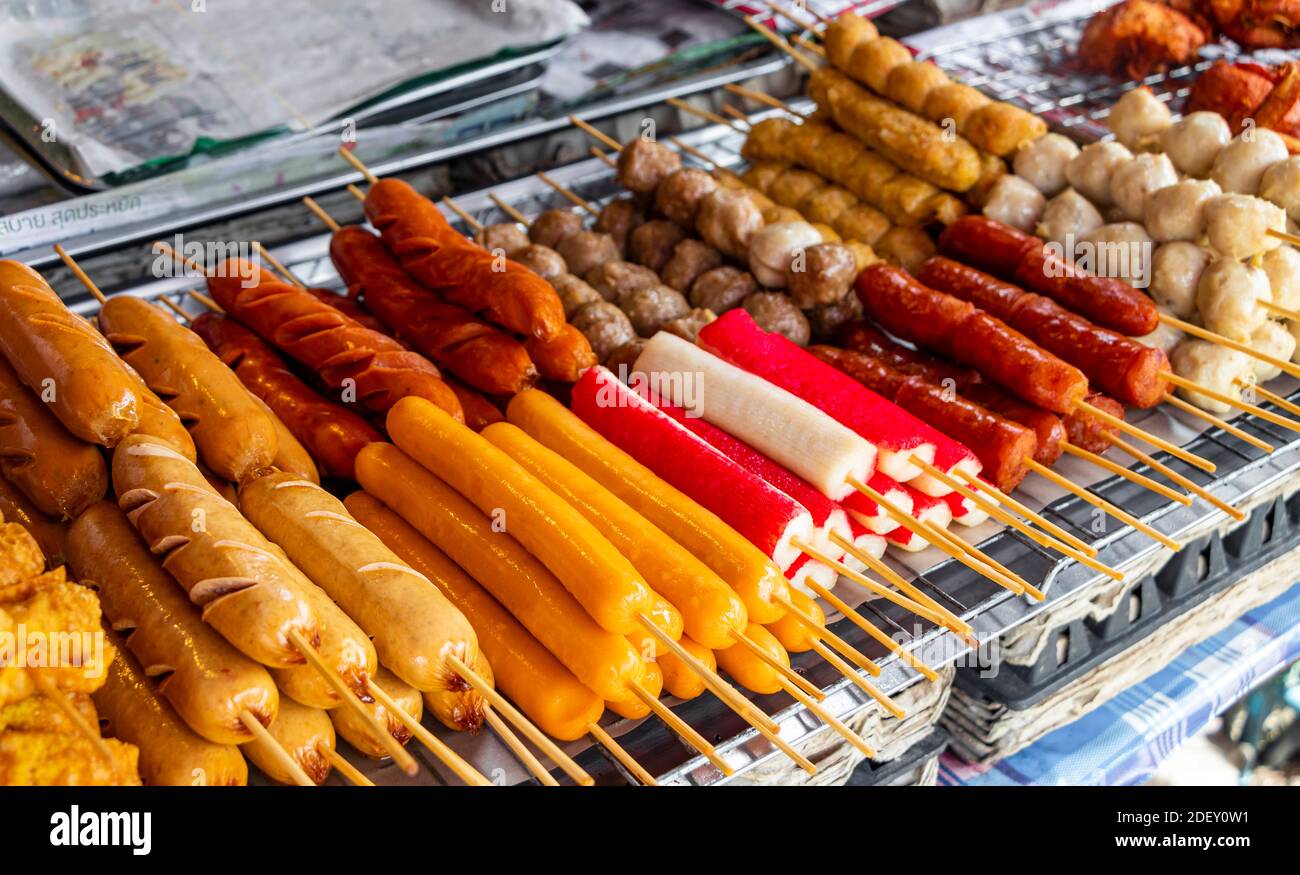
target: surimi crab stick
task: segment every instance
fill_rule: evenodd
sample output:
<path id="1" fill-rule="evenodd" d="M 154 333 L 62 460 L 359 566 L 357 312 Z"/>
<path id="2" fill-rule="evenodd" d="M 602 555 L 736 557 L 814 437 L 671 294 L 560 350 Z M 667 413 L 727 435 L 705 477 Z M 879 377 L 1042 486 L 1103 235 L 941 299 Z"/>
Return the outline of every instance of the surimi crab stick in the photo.
<path id="1" fill-rule="evenodd" d="M 698 380 L 701 392 L 697 411 L 703 418 L 747 443 L 809 482 L 830 498 L 841 499 L 853 492 L 850 480 L 866 481 L 875 470 L 876 450 L 871 442 L 832 418 L 821 415 L 815 406 L 777 385 L 705 351 L 678 336 L 659 331 L 645 346 L 635 365 L 635 370 L 648 376 L 666 401 L 687 407 L 686 380 Z"/>
<path id="2" fill-rule="evenodd" d="M 811 543 L 816 531 L 812 516 L 802 505 L 731 460 L 632 391 L 604 367 L 591 368 L 573 387 L 571 405 L 573 412 L 589 426 L 657 474 L 726 521 L 784 570 L 802 553 L 793 543 L 799 538 Z"/>
<path id="3" fill-rule="evenodd" d="M 880 535 L 885 535 L 899 527 L 899 522 L 877 503 L 860 492 L 856 492 L 840 502 L 852 518 L 871 532 Z M 866 484 L 904 514 L 911 514 L 912 508 L 911 494 L 903 485 L 878 470 Z"/>
<path id="4" fill-rule="evenodd" d="M 827 591 L 834 587 L 838 579 L 838 572 L 829 566 L 812 558 L 807 554 L 802 554 L 787 570 L 786 574 L 792 588 L 812 598 L 817 595 L 817 586 Z"/>
<path id="5" fill-rule="evenodd" d="M 800 503 L 810 512 L 817 527 L 818 546 L 830 543 L 830 532 L 837 532 L 846 538 L 851 536 L 848 514 L 840 505 L 828 498 L 804 480 L 748 445 L 699 417 L 694 417 L 684 408 L 653 397 L 646 397 L 659 409 L 732 460 Z"/>
<path id="6" fill-rule="evenodd" d="M 854 518 L 850 518 L 850 527 L 851 535 L 848 541 L 854 549 L 877 559 L 881 558 L 886 550 L 887 542 L 885 537 L 870 531 L 863 526 Z M 847 552 L 840 561 L 855 572 L 862 573 L 868 569 L 867 565 L 851 553 Z"/>
<path id="7" fill-rule="evenodd" d="M 782 603 L 788 598 L 789 587 L 776 564 L 717 516 L 605 438 L 551 396 L 538 390 L 529 390 L 514 396 L 507 408 L 507 418 L 549 448 L 562 455 L 649 520 L 680 545 L 706 563 L 743 599 L 751 622 L 772 623 L 785 613 Z"/>
<path id="8" fill-rule="evenodd" d="M 912 517 L 941 531 L 947 528 L 952 520 L 952 511 L 944 497 L 932 497 L 915 490 L 910 490 L 913 500 Z M 916 552 L 931 546 L 931 543 L 917 536 L 908 529 L 901 528 L 884 535 L 890 544 L 909 552 Z"/>
<path id="9" fill-rule="evenodd" d="M 879 470 L 902 483 L 917 479 L 915 486 L 930 495 L 944 495 L 950 490 L 922 473 L 920 468 L 908 461 L 912 456 L 932 464 L 941 458 L 943 470 L 978 474 L 982 467 L 972 452 L 896 406 L 779 335 L 763 331 L 743 309 L 730 311 L 700 330 L 699 343 L 704 349 L 789 391 L 874 443 L 880 453 Z"/>
<path id="10" fill-rule="evenodd" d="M 976 506 L 974 502 L 954 490 L 944 497 L 952 515 L 952 521 L 967 527 L 973 527 L 981 524 L 989 519 L 988 512 Z"/>

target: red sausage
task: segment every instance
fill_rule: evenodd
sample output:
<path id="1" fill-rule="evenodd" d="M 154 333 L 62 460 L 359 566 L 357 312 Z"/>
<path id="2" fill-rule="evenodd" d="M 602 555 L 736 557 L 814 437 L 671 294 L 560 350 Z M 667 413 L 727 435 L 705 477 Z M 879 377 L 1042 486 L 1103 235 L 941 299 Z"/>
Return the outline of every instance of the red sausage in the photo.
<path id="1" fill-rule="evenodd" d="M 987 383 L 981 383 L 967 388 L 961 393 L 970 400 L 1006 418 L 1019 423 L 1033 430 L 1037 438 L 1037 448 L 1034 455 L 1035 461 L 1050 467 L 1062 456 L 1061 440 L 1066 437 L 1066 429 L 1060 417 L 1045 409 L 1022 401 L 999 388 Z"/>
<path id="2" fill-rule="evenodd" d="M 228 317 L 215 313 L 204 313 L 195 319 L 191 327 L 223 362 L 231 367 L 244 385 L 271 408 L 294 436 L 308 449 L 312 456 L 331 476 L 352 479 L 355 455 L 368 443 L 382 439 L 378 432 L 363 418 L 344 406 L 326 399 L 289 371 L 277 353 L 251 331 Z"/>
<path id="3" fill-rule="evenodd" d="M 938 385 L 950 385 L 959 390 L 980 380 L 979 374 L 971 369 L 960 367 L 921 351 L 909 348 L 897 343 L 871 325 L 861 320 L 856 320 L 845 324 L 841 329 L 838 338 L 840 347 L 865 353 L 910 376 L 920 376 Z"/>

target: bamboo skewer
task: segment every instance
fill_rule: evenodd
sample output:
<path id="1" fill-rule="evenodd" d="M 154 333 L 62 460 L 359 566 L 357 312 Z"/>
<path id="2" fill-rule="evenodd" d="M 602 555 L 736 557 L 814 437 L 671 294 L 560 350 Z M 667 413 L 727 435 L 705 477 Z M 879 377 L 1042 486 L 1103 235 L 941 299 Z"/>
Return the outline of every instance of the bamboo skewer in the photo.
<path id="1" fill-rule="evenodd" d="M 1300 311 L 1291 310 L 1280 306 L 1270 301 L 1259 300 L 1259 305 L 1274 315 L 1279 316 L 1292 321 L 1300 321 Z"/>
<path id="2" fill-rule="evenodd" d="M 333 748 L 323 746 L 318 749 L 321 754 L 347 781 L 356 786 L 376 786 L 372 782 L 345 758 Z"/>
<path id="3" fill-rule="evenodd" d="M 315 782 L 307 775 L 295 759 L 289 755 L 262 724 L 246 709 L 242 709 L 239 715 L 240 720 L 253 736 L 267 748 L 273 758 L 279 761 L 280 765 L 291 775 L 299 786 L 316 786 Z"/>
<path id="4" fill-rule="evenodd" d="M 589 150 L 592 155 L 600 160 L 612 169 L 617 169 L 617 162 L 608 155 L 593 145 Z"/>
<path id="5" fill-rule="evenodd" d="M 1193 502 L 1190 496 L 1178 492 L 1150 478 L 1129 469 L 1098 454 L 1077 446 L 1066 440 L 1061 440 L 1061 447 L 1065 452 L 1130 481 L 1175 502 L 1185 505 L 1189 505 Z"/>
<path id="6" fill-rule="evenodd" d="M 338 154 L 345 160 L 361 173 L 368 183 L 371 184 L 378 182 L 378 177 L 358 158 L 351 151 L 344 147 L 340 147 Z"/>
<path id="7" fill-rule="evenodd" d="M 269 264 L 284 277 L 288 279 L 292 284 L 301 289 L 305 289 L 308 287 L 276 258 L 269 251 L 261 242 L 255 241 L 253 246 L 258 255 Z"/>
<path id="8" fill-rule="evenodd" d="M 623 146 L 611 137 L 606 134 L 575 115 L 569 115 L 568 120 L 573 124 L 586 133 L 616 152 L 622 152 Z"/>
<path id="9" fill-rule="evenodd" d="M 1274 452 L 1274 447 L 1270 444 L 1206 411 L 1202 410 L 1189 402 L 1171 393 L 1165 395 L 1164 402 L 1177 409 L 1199 418 L 1235 437 L 1260 449 L 1267 453 Z"/>
<path id="10" fill-rule="evenodd" d="M 784 597 L 774 597 L 774 601 L 786 610 L 796 622 L 815 633 L 860 668 L 873 676 L 879 677 L 882 671 L 877 664 L 863 655 L 837 635 L 819 623 Z"/>
<path id="11" fill-rule="evenodd" d="M 489 194 L 489 197 L 497 207 L 507 214 L 511 219 L 527 228 L 531 226 L 530 220 L 515 208 L 507 203 L 495 194 Z"/>
<path id="12" fill-rule="evenodd" d="M 884 644 L 884 633 L 866 620 L 856 611 L 832 592 L 814 581 L 809 580 L 808 584 L 816 593 L 857 626 L 870 634 L 876 640 Z M 895 652 L 930 681 L 937 680 L 937 674 L 927 665 L 897 645 L 899 649 Z M 858 578 L 866 579 L 837 562 L 838 570 L 856 582 Z"/>
<path id="13" fill-rule="evenodd" d="M 1026 518 L 1031 519 L 1048 532 L 1082 552 L 1094 558 L 1098 555 L 1098 550 L 1039 514 L 1035 514 L 1021 502 L 977 475 L 959 472 L 968 485 L 973 489 L 986 493 L 999 503 Z"/>
<path id="14" fill-rule="evenodd" d="M 742 123 L 746 125 L 746 129 L 738 132 L 747 134 L 752 128 L 748 118 L 744 112 L 729 104 L 724 104 L 721 110 L 731 117 L 734 121 Z M 731 126 L 736 129 L 734 124 Z"/>
<path id="15" fill-rule="evenodd" d="M 1293 376 L 1300 377 L 1300 366 L 1256 350 L 1248 345 L 1234 340 L 1163 312 L 1158 316 L 1162 322 L 1201 339 L 1221 345 L 1265 362 Z M 1171 375 L 1166 371 L 1163 375 L 1168 380 Z"/>
<path id="16" fill-rule="evenodd" d="M 880 575 L 888 582 L 917 602 L 925 605 L 944 619 L 944 626 L 965 639 L 974 646 L 978 646 L 978 641 L 974 639 L 972 627 L 928 595 L 903 578 L 881 560 L 867 552 L 859 549 L 849 541 L 833 530 L 829 535 L 830 540 L 873 571 Z"/>
<path id="17" fill-rule="evenodd" d="M 39 670 L 35 669 L 28 672 L 40 694 L 49 700 L 73 726 L 96 750 L 106 763 L 112 766 L 114 762 L 111 749 L 95 727 L 91 725 L 69 700 L 64 691 L 58 688 L 50 678 Z"/>
<path id="18" fill-rule="evenodd" d="M 1072 546 L 1035 529 L 989 499 L 981 495 L 937 467 L 913 455 L 910 462 L 926 471 L 931 476 L 969 500 L 996 520 L 1010 526 L 1045 548 L 1057 551 L 1115 579 L 1119 573 Z"/>
<path id="19" fill-rule="evenodd" d="M 494 710 L 489 707 L 485 709 L 485 718 L 489 725 L 507 746 L 519 761 L 524 764 L 528 771 L 545 786 L 559 786 L 558 782 Z"/>
<path id="20" fill-rule="evenodd" d="M 904 718 L 907 712 L 899 706 L 888 696 L 864 678 L 832 650 L 819 640 L 814 639 L 810 642 L 814 652 L 838 670 L 856 686 L 885 709 L 892 715 L 900 719 Z"/>
<path id="21" fill-rule="evenodd" d="M 745 133 L 731 120 L 709 110 L 694 106 L 678 98 L 673 97 L 666 99 L 667 103 L 679 109 L 716 124 L 724 125 L 739 133 Z"/>
<path id="22" fill-rule="evenodd" d="M 375 699 L 396 717 L 414 736 L 427 749 L 462 781 L 471 786 L 490 786 L 491 782 L 442 741 L 435 736 L 403 708 L 385 691 L 372 681 L 368 686 Z M 386 736 L 396 744 L 395 740 L 385 731 Z"/>
<path id="23" fill-rule="evenodd" d="M 194 317 L 185 310 L 168 296 L 162 294 L 159 298 L 170 310 L 188 324 L 192 322 Z"/>
<path id="24" fill-rule="evenodd" d="M 1273 392 L 1254 382 L 1238 380 L 1237 385 L 1254 393 L 1265 400 L 1270 402 L 1295 415 L 1300 416 L 1300 406 L 1277 393 Z"/>
<path id="25" fill-rule="evenodd" d="M 598 217 L 600 211 L 589 202 L 556 181 L 543 171 L 539 171 L 536 175 L 547 185 L 584 210 L 594 217 Z"/>
<path id="26" fill-rule="evenodd" d="M 1023 588 L 1025 593 L 1036 600 L 1042 601 L 1044 597 L 1040 591 L 1021 576 L 1017 574 L 998 561 L 977 550 L 968 542 L 949 529 L 942 529 L 927 523 L 922 523 L 923 528 L 932 533 L 933 536 L 943 540 L 956 549 L 961 550 L 977 558 L 988 567 L 1002 576 Z"/>
<path id="27" fill-rule="evenodd" d="M 1217 468 L 1214 464 L 1168 441 L 1151 434 L 1087 402 L 1079 401 L 1075 406 L 1079 409 L 1109 425 L 1175 456 L 1209 473 L 1214 473 Z M 1166 380 L 1171 375 L 1165 374 Z"/>
<path id="28" fill-rule="evenodd" d="M 633 758 L 598 723 L 590 723 L 587 727 L 588 733 L 603 747 L 637 780 L 645 786 L 657 786 L 655 779 Z"/>
<path id="29" fill-rule="evenodd" d="M 302 198 L 304 204 L 330 231 L 335 232 L 339 231 L 341 227 L 319 204 L 319 203 L 309 196 Z"/>
<path id="30" fill-rule="evenodd" d="M 749 26 L 762 35 L 772 44 L 783 51 L 811 72 L 818 69 L 818 64 L 795 50 L 783 39 L 766 26 L 761 23 L 752 15 L 748 15 L 743 18 Z"/>
<path id="31" fill-rule="evenodd" d="M 802 704 L 830 729 L 869 758 L 875 758 L 876 752 L 863 739 L 851 730 L 840 720 L 828 712 L 824 707 L 793 684 L 783 679 L 782 685 L 786 692 Z"/>
<path id="32" fill-rule="evenodd" d="M 797 538 L 792 540 L 792 545 L 813 560 L 826 565 L 838 571 L 871 593 L 917 615 L 937 624 L 942 625 L 929 609 L 912 599 L 894 591 L 850 569 L 841 562 L 827 555 L 801 539 Z M 810 581 L 810 588 L 821 587 L 814 581 Z"/>
<path id="33" fill-rule="evenodd" d="M 734 94 L 783 111 L 802 119 L 807 119 L 806 115 L 793 110 L 788 104 L 763 92 L 747 88 L 734 83 L 727 83 L 724 88 Z"/>
<path id="34" fill-rule="evenodd" d="M 1167 478 L 1223 511 L 1240 522 L 1246 519 L 1246 514 L 1191 480 L 1113 435 L 1107 435 L 1106 439 L 1114 446 L 1157 471 Z"/>
<path id="35" fill-rule="evenodd" d="M 737 634 L 736 639 L 742 646 L 786 681 L 797 687 L 813 699 L 820 701 L 825 700 L 825 694 L 817 687 L 796 672 L 788 665 L 774 658 L 759 645 L 747 636 Z"/>
<path id="36" fill-rule="evenodd" d="M 782 15 L 793 22 L 813 32 L 817 32 L 818 25 L 808 25 L 800 19 L 793 16 L 787 7 L 783 7 L 773 2 L 769 2 L 765 4 L 775 12 Z M 827 25 L 831 23 L 831 19 L 809 7 L 800 0 L 796 7 L 810 15 L 821 25 Z M 850 11 L 846 8 L 841 14 Z"/>
<path id="37" fill-rule="evenodd" d="M 1176 541 L 1161 533 L 1132 515 L 1087 490 L 1083 489 L 1057 473 L 1035 462 L 1031 462 L 1030 469 L 1109 515 L 1150 537 L 1176 553 L 1182 546 Z"/>
<path id="38" fill-rule="evenodd" d="M 368 710 L 337 673 L 331 670 L 317 651 L 309 644 L 297 629 L 289 631 L 290 639 L 300 653 L 322 677 L 349 708 L 353 710 L 393 759 L 394 763 L 408 776 L 414 776 L 418 771 L 418 765 L 411 755 L 378 721 L 374 714 Z M 391 709 L 399 719 L 405 712 L 393 701 Z"/>
<path id="39" fill-rule="evenodd" d="M 1166 380 L 1181 388 L 1189 390 L 1237 408 L 1281 427 L 1294 431 L 1300 432 L 1300 421 L 1290 419 L 1260 408 L 1256 405 L 1250 404 L 1213 389 L 1198 384 L 1173 374 L 1166 373 L 1164 376 Z"/>
<path id="40" fill-rule="evenodd" d="M 656 625 L 647 617 L 642 615 L 641 620 L 643 627 L 660 643 L 694 672 L 716 696 L 749 722 L 758 721 L 767 731 L 775 732 L 779 729 L 778 725 L 718 674 L 702 663 L 670 636 Z"/>
<path id="41" fill-rule="evenodd" d="M 734 771 L 721 757 L 710 743 L 692 727 L 643 687 L 638 681 L 629 685 L 632 692 L 639 699 L 661 720 L 676 732 L 680 738 L 706 758 L 726 776 L 734 775 Z"/>
<path id="42" fill-rule="evenodd" d="M 55 243 L 53 248 L 65 265 L 72 271 L 74 275 L 101 305 L 106 302 L 107 298 L 79 264 L 75 261 L 62 245 Z"/>
<path id="43" fill-rule="evenodd" d="M 366 197 L 365 193 L 361 191 L 361 189 L 354 184 L 350 184 L 346 186 L 346 190 L 356 199 L 364 204 Z"/>
<path id="44" fill-rule="evenodd" d="M 469 226 L 472 230 L 477 232 L 482 229 L 482 224 L 456 203 L 449 196 L 443 196 L 440 201 L 444 205 Z"/>
<path id="45" fill-rule="evenodd" d="M 853 487 L 883 508 L 894 521 L 911 532 L 915 536 L 920 537 L 977 573 L 1002 586 L 1018 594 L 1024 594 L 1024 584 L 999 574 L 989 565 L 969 555 L 961 548 L 950 544 L 946 539 L 931 535 L 923 523 L 907 514 L 874 489 L 862 482 L 854 480 L 849 482 Z"/>
<path id="46" fill-rule="evenodd" d="M 533 743 L 549 757 L 577 783 L 588 786 L 594 783 L 593 779 L 573 760 L 489 684 L 454 654 L 448 654 L 445 659 L 455 671 Z"/>

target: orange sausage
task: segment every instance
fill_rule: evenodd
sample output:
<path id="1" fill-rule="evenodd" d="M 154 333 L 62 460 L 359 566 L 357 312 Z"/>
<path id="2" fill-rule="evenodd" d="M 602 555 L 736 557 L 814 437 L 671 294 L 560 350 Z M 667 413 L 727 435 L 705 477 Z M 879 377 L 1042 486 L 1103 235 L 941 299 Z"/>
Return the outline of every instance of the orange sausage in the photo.
<path id="1" fill-rule="evenodd" d="M 139 422 L 132 434 L 148 435 L 165 441 L 190 461 L 197 461 L 197 450 L 193 438 L 182 423 L 175 410 L 165 404 L 146 384 L 144 380 L 134 369 L 126 365 L 131 381 L 132 390 L 139 401 Z"/>
<path id="2" fill-rule="evenodd" d="M 651 607 L 646 613 L 655 626 L 664 632 L 674 641 L 679 641 L 683 633 L 682 615 L 663 597 L 651 591 Z M 664 648 L 658 637 L 642 629 L 628 636 L 630 642 L 639 652 L 648 653 L 650 659 L 654 659 Z"/>
<path id="3" fill-rule="evenodd" d="M 602 628 L 623 636 L 640 628 L 639 615 L 649 609 L 649 589 L 633 565 L 584 517 L 503 452 L 432 404 L 420 399 L 401 399 L 387 414 L 387 428 L 397 446 L 460 493 L 484 513 L 503 517 L 506 530 L 553 573 Z"/>
<path id="4" fill-rule="evenodd" d="M 387 750 L 352 707 L 343 707 L 327 712 L 336 732 L 363 755 L 375 759 L 382 759 L 391 757 Z M 416 689 L 403 682 L 381 665 L 374 680 L 378 686 L 391 696 L 403 710 L 416 720 L 420 720 L 423 712 L 421 695 Z M 412 738 L 412 733 L 402 721 L 379 702 L 362 704 L 399 744 L 405 745 Z"/>
<path id="5" fill-rule="evenodd" d="M 657 662 L 664 675 L 664 685 L 670 694 L 680 699 L 687 700 L 697 697 L 707 689 L 702 677 L 673 654 L 666 652 L 658 658 Z M 685 650 L 711 670 L 716 672 L 717 664 L 714 652 L 688 637 L 683 637 L 680 643 Z"/>
<path id="6" fill-rule="evenodd" d="M 493 522 L 456 491 L 392 445 L 375 443 L 364 448 L 357 458 L 357 477 L 363 488 L 393 509 L 447 554 L 490 592 L 585 684 L 604 699 L 625 699 L 628 684 L 639 680 L 644 670 L 641 659 L 624 638 L 601 628 L 548 569 L 509 535 L 494 528 Z"/>
<path id="7" fill-rule="evenodd" d="M 27 530 L 36 541 L 49 566 L 54 567 L 64 563 L 67 528 L 45 516 L 21 492 L 0 475 L 0 518 L 8 522 L 17 523 Z"/>
<path id="8" fill-rule="evenodd" d="M 507 407 L 507 419 L 584 471 L 712 569 L 742 598 L 751 622 L 773 622 L 785 613 L 778 600 L 788 596 L 789 585 L 775 564 L 717 516 L 703 508 L 589 427 L 552 397 L 538 390 L 529 390 L 515 396 Z"/>
<path id="9" fill-rule="evenodd" d="M 820 639 L 804 625 L 795 619 L 793 615 L 788 614 L 767 627 L 781 645 L 790 653 L 806 652 L 813 649 L 813 642 Z M 791 601 L 799 610 L 816 621 L 818 625 L 824 627 L 826 623 L 824 612 L 817 602 L 792 586 L 791 591 Z"/>
<path id="10" fill-rule="evenodd" d="M 263 400 L 250 391 L 249 395 L 264 412 L 272 424 L 276 437 L 276 452 L 271 464 L 278 470 L 294 474 L 319 485 L 320 479 L 319 471 L 313 459 L 306 449 L 291 432 L 285 424 Z"/>
<path id="11" fill-rule="evenodd" d="M 513 424 L 505 423 L 488 427 L 482 434 L 588 519 L 636 567 L 656 594 L 660 594 L 679 610 L 685 632 L 711 647 L 726 647 L 734 643 L 734 635 L 748 625 L 745 604 L 717 574 L 652 523 L 578 467 Z"/>
<path id="12" fill-rule="evenodd" d="M 617 701 L 606 701 L 606 706 L 609 710 L 627 719 L 640 719 L 650 715 L 651 709 L 639 696 L 633 694 L 628 697 Z M 657 699 L 661 695 L 664 683 L 664 675 L 658 664 L 652 661 L 645 664 L 646 669 L 641 681 L 641 685 L 652 697 Z"/>
<path id="13" fill-rule="evenodd" d="M 783 678 L 742 644 L 737 644 L 716 653 L 718 665 L 743 687 L 757 693 L 769 694 L 781 691 Z M 773 635 L 766 628 L 752 623 L 746 631 L 746 635 L 772 657 L 788 666 L 789 655 Z"/>
<path id="14" fill-rule="evenodd" d="M 466 681 L 458 676 L 458 683 L 447 687 L 422 693 L 425 704 L 443 725 L 454 731 L 477 731 L 485 721 L 488 704 L 481 694 Z M 475 654 L 473 662 L 469 664 L 472 671 L 491 687 L 496 688 L 495 673 L 483 651 L 479 649 Z"/>
<path id="15" fill-rule="evenodd" d="M 467 617 L 476 630 L 480 646 L 492 662 L 500 687 L 533 722 L 549 735 L 568 742 L 586 735 L 589 725 L 599 720 L 604 708 L 602 700 L 581 682 L 495 599 L 426 538 L 367 492 L 354 492 L 344 501 L 352 515 L 379 536 L 393 551 L 435 583 Z"/>
<path id="16" fill-rule="evenodd" d="M 298 764 L 307 776 L 319 786 L 329 777 L 332 766 L 325 752 L 336 749 L 336 737 L 333 725 L 325 711 L 301 705 L 285 695 L 276 718 L 268 728 L 269 734 Z M 259 739 L 241 745 L 241 751 L 266 775 L 279 783 L 293 785 L 297 783 L 265 744 Z"/>

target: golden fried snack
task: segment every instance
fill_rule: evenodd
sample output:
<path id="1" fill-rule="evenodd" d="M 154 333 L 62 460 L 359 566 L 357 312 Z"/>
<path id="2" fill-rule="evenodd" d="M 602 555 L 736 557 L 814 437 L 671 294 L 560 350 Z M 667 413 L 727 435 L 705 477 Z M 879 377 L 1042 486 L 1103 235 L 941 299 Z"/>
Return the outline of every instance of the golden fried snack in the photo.
<path id="1" fill-rule="evenodd" d="M 910 272 L 915 272 L 923 262 L 936 253 L 935 245 L 929 235 L 919 228 L 896 226 L 881 237 L 873 247 L 877 255 L 884 260 L 903 267 Z"/>
<path id="2" fill-rule="evenodd" d="M 822 35 L 828 59 L 836 68 L 845 69 L 849 67 L 853 53 L 860 44 L 877 39 L 879 35 L 878 29 L 868 18 L 854 14 L 843 14 L 832 20 Z"/>
<path id="3" fill-rule="evenodd" d="M 889 77 L 895 68 L 912 61 L 912 53 L 898 41 L 891 38 L 882 37 L 860 43 L 855 49 L 845 70 L 854 79 L 865 84 L 878 94 L 884 94 Z"/>
<path id="4" fill-rule="evenodd" d="M 929 93 L 950 83 L 949 77 L 935 64 L 927 62 L 912 61 L 894 67 L 885 84 L 884 95 L 912 112 L 922 115 Z M 933 120 L 940 121 L 933 117 L 927 116 Z"/>
<path id="5" fill-rule="evenodd" d="M 835 231 L 848 241 L 857 241 L 874 246 L 875 242 L 890 229 L 891 223 L 883 213 L 866 203 L 859 202 L 854 206 L 850 207 L 837 216 L 831 224 Z"/>
<path id="6" fill-rule="evenodd" d="M 833 225 L 835 218 L 848 209 L 858 204 L 858 198 L 839 185 L 829 184 L 813 190 L 798 203 L 797 209 L 809 222 Z"/>
<path id="7" fill-rule="evenodd" d="M 1048 126 L 1044 120 L 1021 108 L 1002 102 L 993 102 L 975 111 L 960 128 L 961 133 L 976 146 L 999 157 L 1011 154 L 1022 145 L 1045 134 Z"/>
<path id="8" fill-rule="evenodd" d="M 952 137 L 937 125 L 873 95 L 845 76 L 827 89 L 828 103 L 838 125 L 864 142 L 901 168 L 940 187 L 963 193 L 977 182 L 981 170 L 978 151 L 964 139 Z"/>
<path id="9" fill-rule="evenodd" d="M 949 83 L 936 87 L 927 94 L 921 113 L 927 118 L 942 124 L 944 119 L 952 119 L 959 132 L 974 112 L 992 102 L 990 98 L 969 85 L 950 81 Z"/>
<path id="10" fill-rule="evenodd" d="M 810 194 L 826 185 L 826 180 L 814 172 L 790 167 L 770 185 L 768 194 L 775 203 L 795 209 L 801 201 Z"/>

